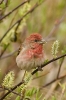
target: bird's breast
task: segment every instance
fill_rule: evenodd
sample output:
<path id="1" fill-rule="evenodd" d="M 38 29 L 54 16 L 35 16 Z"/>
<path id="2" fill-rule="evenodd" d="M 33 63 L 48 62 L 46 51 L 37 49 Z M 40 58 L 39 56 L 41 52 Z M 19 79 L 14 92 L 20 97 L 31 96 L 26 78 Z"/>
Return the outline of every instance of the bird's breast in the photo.
<path id="1" fill-rule="evenodd" d="M 22 69 L 30 70 L 37 67 L 37 66 L 41 66 L 43 64 L 44 60 L 44 55 L 43 48 L 41 47 L 36 47 L 38 48 L 30 49 L 23 49 L 23 52 L 22 50 L 18 56 L 17 56 L 16 60 L 18 67 L 20 67 Z"/>

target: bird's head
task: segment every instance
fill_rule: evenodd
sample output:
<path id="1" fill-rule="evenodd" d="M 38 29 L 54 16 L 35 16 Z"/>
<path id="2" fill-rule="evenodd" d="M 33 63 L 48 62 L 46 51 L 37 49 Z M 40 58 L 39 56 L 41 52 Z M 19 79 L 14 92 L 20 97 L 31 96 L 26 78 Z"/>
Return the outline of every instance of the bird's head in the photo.
<path id="1" fill-rule="evenodd" d="M 31 34 L 28 38 L 26 38 L 25 42 L 27 45 L 28 47 L 28 44 L 30 48 L 34 48 L 33 49 L 38 47 L 39 46 L 44 46 L 42 45 L 46 42 L 45 41 L 40 34 L 36 33 L 33 33 L 35 34 Z"/>

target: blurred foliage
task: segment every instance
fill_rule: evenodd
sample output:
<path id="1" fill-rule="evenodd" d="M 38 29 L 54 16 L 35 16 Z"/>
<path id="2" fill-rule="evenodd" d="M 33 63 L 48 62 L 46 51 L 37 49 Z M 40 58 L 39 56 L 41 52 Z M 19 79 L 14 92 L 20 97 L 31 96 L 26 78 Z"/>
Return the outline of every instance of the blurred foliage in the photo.
<path id="1" fill-rule="evenodd" d="M 4 52 L 2 56 L 6 55 L 12 52 L 18 48 L 24 40 L 26 37 L 35 32 L 35 33 L 37 32 L 41 34 L 44 38 L 49 35 L 50 32 L 56 24 L 56 22 L 60 20 L 65 13 L 66 11 L 66 0 L 29 0 L 31 1 L 26 3 L 10 15 L 5 18 L 1 21 L 0 22 L 0 40 L 2 37 L 13 24 L 18 20 L 33 7 L 36 2 L 40 3 L 39 4 L 38 8 L 37 8 L 31 13 L 25 17 L 24 18 L 20 23 L 17 30 L 16 31 L 17 24 L 11 29 L 1 42 L 0 45 L 0 55 L 4 50 Z M 65 58 L 62 59 L 60 59 L 60 63 L 58 65 L 58 62 L 54 62 L 54 63 L 46 67 L 42 72 L 38 72 L 38 75 L 35 75 L 37 78 L 39 75 L 43 75 L 47 70 L 51 69 L 48 74 L 44 77 L 38 78 L 35 80 L 33 80 L 32 79 L 30 75 L 26 75 L 25 80 L 26 82 L 27 83 L 22 85 L 15 90 L 16 91 L 21 95 L 22 95 L 22 92 L 24 92 L 24 99 L 33 100 L 61 100 L 59 99 L 60 97 L 58 96 L 62 96 L 62 92 L 64 92 L 63 95 L 62 100 L 66 100 L 66 87 L 65 85 L 66 81 L 64 77 L 62 80 L 61 79 L 59 86 L 57 83 L 56 88 L 53 89 L 53 85 L 49 86 L 49 87 L 43 88 L 39 92 L 39 88 L 43 85 L 55 78 L 56 75 L 57 77 L 57 70 L 61 62 L 62 63 L 63 61 L 63 66 L 61 69 L 60 76 L 65 74 L 66 72 L 66 63 Z M 22 80 L 23 72 L 24 71 L 20 71 L 16 64 L 16 60 L 15 62 L 16 56 L 17 54 L 16 53 L 14 54 L 8 58 L 7 58 L 1 60 L 0 58 L 0 82 L 1 86 L 3 84 L 4 87 L 11 88 Z M 58 40 L 58 41 L 53 42 L 48 42 L 44 47 L 45 56 L 46 56 L 45 62 L 46 64 L 49 60 L 49 59 L 53 58 L 52 55 L 55 56 L 56 57 L 58 52 L 58 55 L 65 54 L 66 54 L 66 16 L 65 18 L 54 33 L 53 33 L 51 37 L 55 37 L 55 40 Z M 24 1 L 26 0 L 15 0 L 17 1 L 11 0 L 4 0 L 0 5 L 0 18 L 1 18 L 7 14 Z M 15 100 L 21 100 L 20 96 L 18 95 L 15 96 L 15 94 L 11 95 L 12 93 L 8 95 L 11 98 L 7 100 L 10 100 L 12 99 Z M 2 95 L 8 91 L 3 91 L 1 92 L 0 93 L 0 98 Z M 28 81 L 31 80 L 33 81 L 29 85 L 29 87 L 25 85 L 30 82 Z M 58 48 L 58 42 L 59 40 L 60 44 L 59 51 Z M 16 35 L 17 38 L 15 42 L 14 40 Z M 54 44 L 52 43 L 56 44 L 56 47 L 51 45 Z M 51 54 L 51 46 L 53 50 L 52 50 L 52 54 Z M 7 47 L 8 43 L 10 45 Z M 51 94 L 48 92 L 52 92 Z M 7 48 L 7 49 L 4 48 L 8 47 Z M 52 87 L 53 91 L 51 89 Z M 6 100 L 8 98 L 7 96 Z M 13 72 L 14 70 L 14 74 Z M 15 74 L 15 78 L 14 76 Z M 24 91 L 22 90 L 26 90 Z M 49 98 L 48 96 L 49 94 Z"/>

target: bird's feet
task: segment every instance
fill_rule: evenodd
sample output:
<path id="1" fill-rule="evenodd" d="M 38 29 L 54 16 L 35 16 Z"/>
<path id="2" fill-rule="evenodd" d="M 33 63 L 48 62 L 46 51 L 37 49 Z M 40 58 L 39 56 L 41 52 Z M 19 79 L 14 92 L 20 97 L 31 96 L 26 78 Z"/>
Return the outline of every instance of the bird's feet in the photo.
<path id="1" fill-rule="evenodd" d="M 43 71 L 43 70 L 40 65 L 38 68 L 38 71 Z"/>

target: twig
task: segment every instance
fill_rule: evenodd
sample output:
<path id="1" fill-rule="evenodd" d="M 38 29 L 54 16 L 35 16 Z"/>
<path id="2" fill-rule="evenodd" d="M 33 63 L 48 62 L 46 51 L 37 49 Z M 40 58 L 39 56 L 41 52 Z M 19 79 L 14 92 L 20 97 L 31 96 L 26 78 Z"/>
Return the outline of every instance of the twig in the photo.
<path id="1" fill-rule="evenodd" d="M 14 21 L 18 12 L 18 10 L 17 10 L 14 15 L 14 16 L 11 21 L 9 27 L 10 28 Z"/>
<path id="2" fill-rule="evenodd" d="M 40 90 L 44 88 L 53 83 L 65 77 L 66 77 L 66 74 L 53 80 L 40 88 Z"/>
<path id="3" fill-rule="evenodd" d="M 50 67 L 50 70 L 44 73 L 44 74 L 37 77 L 35 77 L 31 80 L 33 80 L 43 77 L 49 73 L 50 73 L 51 69 Z"/>
<path id="4" fill-rule="evenodd" d="M 11 27 L 13 22 L 14 22 L 16 15 L 18 12 L 18 10 L 16 10 L 15 16 L 13 18 L 10 23 L 9 28 Z M 13 43 L 16 39 L 16 34 L 13 40 Z M 15 35 L 15 32 L 14 33 Z M 10 36 L 11 36 L 11 35 L 10 34 Z"/>
<path id="5" fill-rule="evenodd" d="M 57 77 L 58 78 L 60 73 L 61 67 L 63 63 L 64 59 L 64 57 L 61 59 L 59 60 L 62 60 L 60 63 L 58 72 Z"/>
<path id="6" fill-rule="evenodd" d="M 9 42 L 7 45 L 0 55 L 0 59 L 8 47 L 9 46 Z"/>
<path id="7" fill-rule="evenodd" d="M 50 37 L 51 37 L 51 36 L 56 30 L 65 18 L 66 16 L 66 7 L 65 9 L 65 13 L 64 14 L 60 19 L 60 21 L 59 19 L 53 27 L 49 34 L 46 38 L 46 39 Z"/>
<path id="8" fill-rule="evenodd" d="M 16 42 L 17 38 L 17 31 L 21 22 L 22 21 L 19 21 L 15 29 L 14 35 L 15 37 L 14 42 Z"/>
<path id="9" fill-rule="evenodd" d="M 5 87 L 3 88 L 1 85 L 0 88 L 4 89 L 2 90 L 7 90 L 11 92 L 11 89 L 9 89 Z M 20 96 L 21 96 L 21 95 L 13 91 L 12 92 L 12 93 L 17 95 Z"/>
<path id="10" fill-rule="evenodd" d="M 26 3 L 30 1 L 29 0 L 25 0 L 25 1 L 21 3 L 21 4 L 14 8 L 14 9 L 4 16 L 0 18 L 0 22 L 2 20 L 11 14 L 20 7 Z"/>
<path id="11" fill-rule="evenodd" d="M 0 100 L 2 100 L 10 93 L 14 90 L 19 86 L 25 82 L 21 82 L 18 84 L 13 88 L 4 95 Z"/>
<path id="12" fill-rule="evenodd" d="M 24 17 L 25 17 L 29 14 L 33 12 L 39 5 L 39 3 L 36 3 L 27 13 L 22 16 L 22 18 L 21 18 L 12 25 L 2 37 L 0 40 L 0 42 L 1 42 L 11 29 L 17 24 L 21 21 L 22 21 Z"/>
<path id="13" fill-rule="evenodd" d="M 17 49 L 10 53 L 0 57 L 0 60 L 4 59 L 11 56 L 19 50 L 19 48 L 17 48 Z"/>
<path id="14" fill-rule="evenodd" d="M 57 60 L 66 56 L 66 54 L 65 54 L 61 56 L 60 56 L 49 61 L 41 66 L 41 68 L 42 68 L 51 63 Z M 38 68 L 31 73 L 32 75 L 36 73 L 38 70 Z M 39 66 L 38 65 L 38 67 L 39 67 Z"/>

